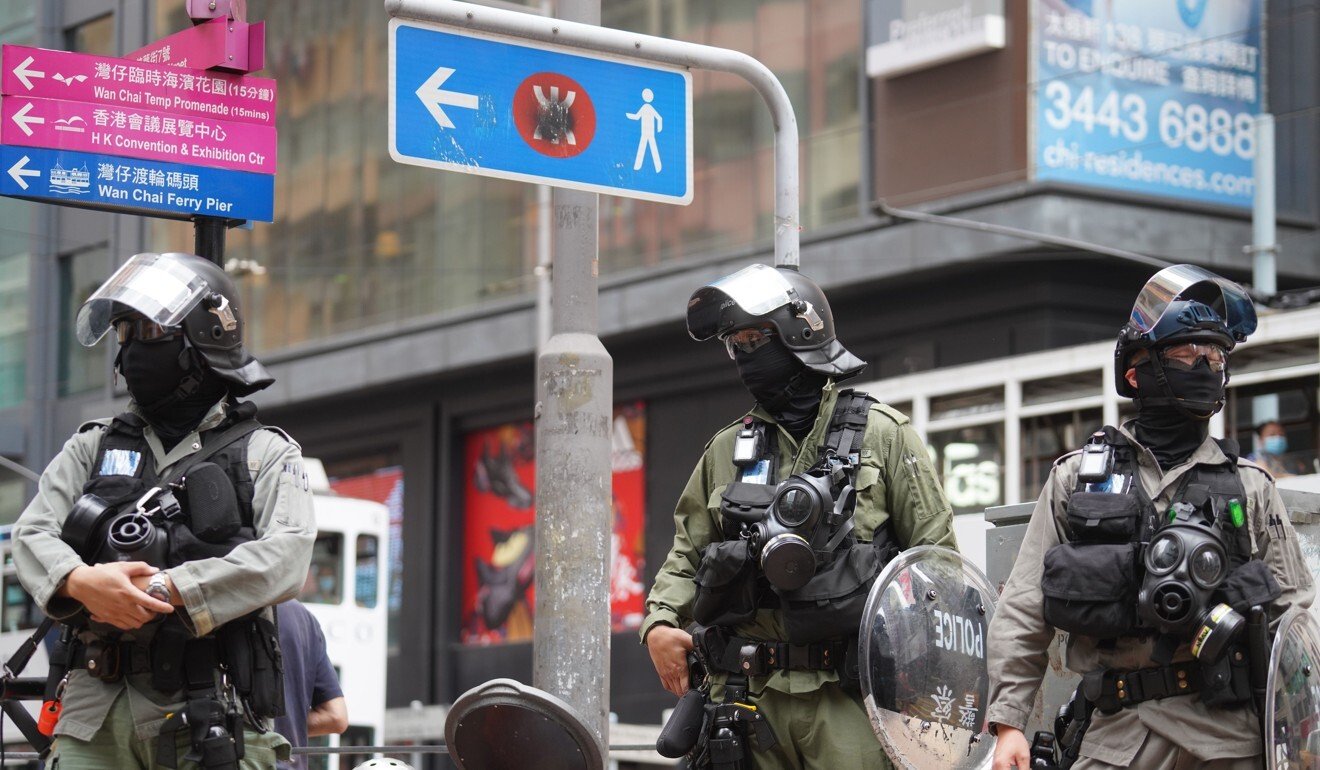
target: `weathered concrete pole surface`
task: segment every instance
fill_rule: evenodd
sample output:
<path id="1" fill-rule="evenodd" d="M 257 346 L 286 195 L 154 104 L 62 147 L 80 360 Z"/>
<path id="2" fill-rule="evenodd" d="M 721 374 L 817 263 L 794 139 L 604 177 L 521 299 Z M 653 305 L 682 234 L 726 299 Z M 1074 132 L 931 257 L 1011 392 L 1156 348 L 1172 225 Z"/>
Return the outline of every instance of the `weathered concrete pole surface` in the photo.
<path id="1" fill-rule="evenodd" d="M 608 741 L 610 634 L 609 574 L 612 509 L 611 443 L 613 362 L 598 337 L 598 201 L 595 193 L 556 189 L 553 194 L 554 241 L 551 336 L 538 357 L 536 440 L 536 596 L 533 685 L 569 702 L 596 735 L 604 758 Z M 599 25 L 599 0 L 559 0 L 559 18 Z"/>

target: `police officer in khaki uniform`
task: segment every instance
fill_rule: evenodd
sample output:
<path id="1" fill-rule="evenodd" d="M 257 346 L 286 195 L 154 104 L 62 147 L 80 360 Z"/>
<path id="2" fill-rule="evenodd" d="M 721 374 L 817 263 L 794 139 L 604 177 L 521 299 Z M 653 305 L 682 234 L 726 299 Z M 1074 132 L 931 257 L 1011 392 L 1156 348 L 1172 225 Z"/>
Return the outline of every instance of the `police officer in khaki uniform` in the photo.
<path id="1" fill-rule="evenodd" d="M 51 764 L 64 770 L 209 766 L 241 745 L 242 759 L 218 766 L 273 769 L 277 756 L 288 758 L 288 742 L 267 727 L 272 683 L 259 674 L 245 683 L 231 646 L 264 646 L 270 606 L 295 596 L 307 573 L 315 532 L 312 503 L 298 445 L 282 432 L 254 422 L 255 407 L 235 400 L 274 381 L 244 347 L 236 289 L 220 267 L 187 254 L 139 254 L 128 261 L 81 308 L 76 326 L 80 343 L 90 346 L 114 328 L 121 347 L 115 363 L 133 398 L 127 412 L 113 419 L 88 422 L 73 435 L 41 476 L 39 491 L 13 530 L 13 554 L 20 581 L 49 616 L 68 624 L 61 643 L 68 658 Z M 92 503 L 128 511 L 154 485 L 205 454 L 218 469 L 210 482 L 235 486 L 214 526 L 203 529 L 201 502 L 168 533 L 172 554 L 156 565 L 125 555 L 89 557 L 75 549 L 75 533 L 88 532 L 86 553 L 107 547 L 106 524 L 81 529 L 74 521 Z M 185 475 L 176 493 L 184 498 L 190 486 Z M 218 660 L 228 664 L 228 678 L 218 675 Z M 269 647 L 265 665 L 279 653 Z M 146 506 L 166 505 L 156 496 Z"/>
<path id="2" fill-rule="evenodd" d="M 842 456 L 854 449 L 859 462 L 852 479 L 856 492 L 849 542 L 869 559 L 869 577 L 851 596 L 805 611 L 792 599 L 797 593 L 777 589 L 768 545 L 762 544 L 762 562 L 741 575 L 750 576 L 746 608 L 720 608 L 714 627 L 699 638 L 716 683 L 746 673 L 746 696 L 772 728 L 777 742 L 773 749 L 757 748 L 744 768 L 876 768 L 889 766 L 856 691 L 855 652 L 862 602 L 876 573 L 898 549 L 927 543 L 956 547 L 948 505 L 923 444 L 904 414 L 863 395 L 837 389 L 837 382 L 857 374 L 866 365 L 839 344 L 824 292 L 795 270 L 755 265 L 697 290 L 688 305 L 688 329 L 694 340 L 723 340 L 757 406 L 745 416 L 714 435 L 676 504 L 674 545 L 648 597 L 641 635 L 665 689 L 679 696 L 689 691 L 688 653 L 695 643 L 687 627 L 703 616 L 700 584 L 721 583 L 720 557 L 732 557 L 748 535 L 739 536 L 722 510 L 737 504 L 733 490 L 772 485 L 817 465 L 823 447 L 833 442 Z M 720 699 L 722 688 L 718 683 L 711 694 Z M 823 565 L 814 580 L 829 572 Z"/>
<path id="3" fill-rule="evenodd" d="M 1028 742 L 1022 731 L 1047 665 L 1046 650 L 1058 629 L 1067 631 L 1065 664 L 1084 678 L 1072 708 L 1074 717 L 1090 714 L 1090 724 L 1075 750 L 1076 768 L 1260 768 L 1262 753 L 1261 728 L 1251 697 L 1251 656 L 1268 655 L 1268 626 L 1292 606 L 1309 607 L 1315 590 L 1287 512 L 1268 472 L 1239 456 L 1234 442 L 1210 439 L 1207 420 L 1224 404 L 1230 351 L 1257 326 L 1253 305 L 1240 286 L 1193 266 L 1177 265 L 1157 273 L 1142 291 L 1115 348 L 1116 388 L 1136 402 L 1137 418 L 1117 429 L 1105 428 L 1081 450 L 1058 460 L 1042 493 L 989 630 L 990 707 L 987 716 L 997 734 L 995 770 L 1029 767 Z"/>

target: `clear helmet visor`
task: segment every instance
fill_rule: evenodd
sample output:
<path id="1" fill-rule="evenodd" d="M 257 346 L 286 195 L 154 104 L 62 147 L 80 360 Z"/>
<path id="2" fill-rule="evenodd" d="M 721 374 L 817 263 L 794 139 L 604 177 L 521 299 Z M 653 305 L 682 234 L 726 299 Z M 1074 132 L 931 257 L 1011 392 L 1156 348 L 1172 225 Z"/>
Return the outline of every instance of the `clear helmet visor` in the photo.
<path id="1" fill-rule="evenodd" d="M 95 344 L 109 331 L 115 319 L 129 310 L 135 311 L 149 320 L 166 327 L 177 326 L 208 291 L 207 281 L 178 260 L 160 254 L 144 253 L 133 256 L 85 301 L 78 311 L 75 328 L 78 343 L 89 347 Z"/>
<path id="2" fill-rule="evenodd" d="M 1157 328 L 1172 304 L 1179 300 L 1193 300 L 1205 304 L 1217 313 L 1235 338 L 1242 339 L 1255 331 L 1257 323 L 1254 305 L 1244 289 L 1236 283 L 1196 266 L 1183 264 L 1171 266 L 1156 273 L 1144 286 L 1132 308 L 1130 325 L 1142 335 L 1149 334 Z"/>
<path id="3" fill-rule="evenodd" d="M 792 301 L 796 293 L 789 281 L 774 268 L 761 264 L 754 264 L 702 287 L 693 294 L 688 304 L 688 325 L 691 336 L 698 340 L 706 340 L 732 329 L 730 320 L 734 315 L 727 312 L 734 305 L 746 316 L 758 317 L 766 315 Z"/>

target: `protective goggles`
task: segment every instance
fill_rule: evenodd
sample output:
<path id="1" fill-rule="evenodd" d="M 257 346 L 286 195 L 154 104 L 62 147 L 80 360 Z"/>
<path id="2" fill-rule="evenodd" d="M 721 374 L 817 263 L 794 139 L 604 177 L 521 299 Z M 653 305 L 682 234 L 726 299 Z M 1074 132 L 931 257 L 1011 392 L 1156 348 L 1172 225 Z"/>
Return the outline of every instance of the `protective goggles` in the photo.
<path id="1" fill-rule="evenodd" d="M 722 337 L 730 358 L 735 358 L 735 352 L 740 351 L 746 354 L 752 353 L 769 343 L 774 337 L 773 329 L 752 327 L 736 330 Z"/>
<path id="2" fill-rule="evenodd" d="M 131 340 L 146 342 L 168 339 L 178 335 L 182 332 L 181 328 L 176 326 L 165 326 L 144 318 L 123 318 L 114 322 L 114 326 L 118 340 L 121 345 Z"/>
<path id="3" fill-rule="evenodd" d="M 1158 352 L 1165 366 L 1178 370 L 1189 371 L 1195 367 L 1203 357 L 1212 371 L 1221 372 L 1225 371 L 1227 360 L 1227 352 L 1223 347 L 1210 343 L 1186 343 L 1170 346 Z"/>

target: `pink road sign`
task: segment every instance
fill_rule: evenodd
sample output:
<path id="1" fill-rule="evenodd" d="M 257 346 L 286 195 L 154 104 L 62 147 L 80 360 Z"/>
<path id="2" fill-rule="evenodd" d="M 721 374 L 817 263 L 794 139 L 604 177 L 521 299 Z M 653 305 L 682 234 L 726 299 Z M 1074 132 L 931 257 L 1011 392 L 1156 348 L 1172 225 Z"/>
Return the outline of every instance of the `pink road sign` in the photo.
<path id="1" fill-rule="evenodd" d="M 218 72 L 187 69 L 170 65 L 15 45 L 4 45 L 0 58 L 0 94 L 55 99 L 169 113 L 220 120 L 273 126 L 275 122 L 276 82 L 272 79 Z"/>
<path id="2" fill-rule="evenodd" d="M 217 17 L 175 33 L 127 54 L 124 58 L 144 62 L 158 63 L 198 70 L 216 68 L 241 74 L 264 69 L 265 26 L 263 21 L 253 24 L 225 17 Z"/>
<path id="3" fill-rule="evenodd" d="M 10 96 L 2 96 L 0 100 L 0 144 L 96 153 L 268 174 L 276 173 L 277 134 L 275 127 L 149 110 L 70 101 Z"/>

